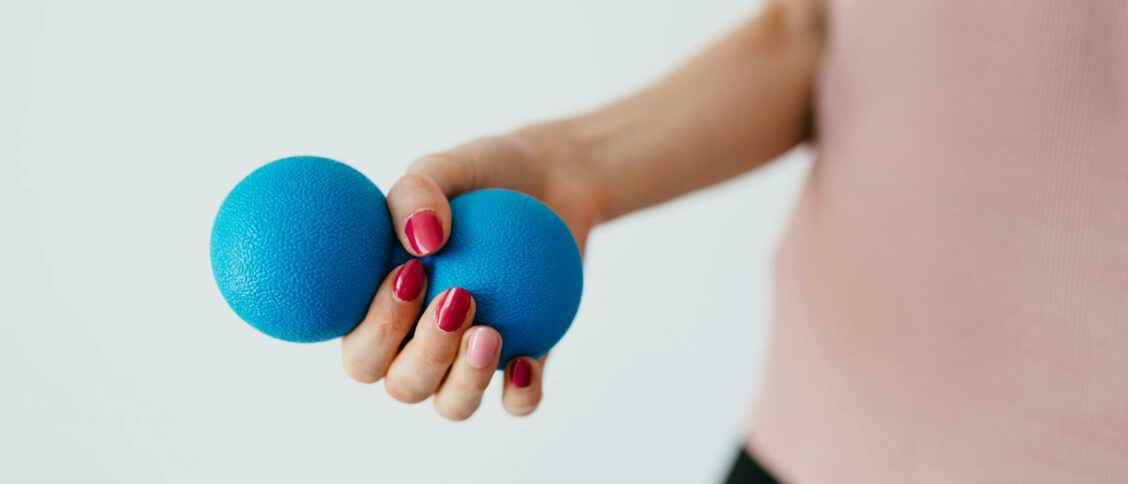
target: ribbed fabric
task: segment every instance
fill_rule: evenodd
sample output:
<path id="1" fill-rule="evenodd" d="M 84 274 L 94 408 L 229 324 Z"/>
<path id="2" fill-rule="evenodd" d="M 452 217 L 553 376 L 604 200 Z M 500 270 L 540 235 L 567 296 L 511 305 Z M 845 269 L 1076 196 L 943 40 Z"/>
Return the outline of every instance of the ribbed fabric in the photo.
<path id="1" fill-rule="evenodd" d="M 1128 483 L 1128 2 L 1117 0 L 956 1 L 830 0 L 828 45 L 817 95 L 817 158 L 776 260 L 773 334 L 766 374 L 749 429 L 749 450 L 787 483 Z"/>

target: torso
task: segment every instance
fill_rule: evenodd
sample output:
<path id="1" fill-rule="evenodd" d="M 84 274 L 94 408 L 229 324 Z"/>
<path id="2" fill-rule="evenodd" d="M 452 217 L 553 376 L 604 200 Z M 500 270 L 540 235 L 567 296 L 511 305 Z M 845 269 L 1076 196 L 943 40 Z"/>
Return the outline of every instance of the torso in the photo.
<path id="1" fill-rule="evenodd" d="M 965 2 L 829 1 L 828 39 L 817 99 L 818 156 L 777 259 L 773 341 L 766 377 L 750 429 L 750 449 L 784 479 L 799 482 L 1128 482 L 1128 3 L 1115 1 Z"/>

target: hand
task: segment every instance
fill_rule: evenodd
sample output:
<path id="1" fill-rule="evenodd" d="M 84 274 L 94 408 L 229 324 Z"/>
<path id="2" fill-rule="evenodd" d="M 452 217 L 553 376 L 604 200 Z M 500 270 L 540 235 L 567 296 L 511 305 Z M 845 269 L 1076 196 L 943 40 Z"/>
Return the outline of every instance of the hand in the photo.
<path id="1" fill-rule="evenodd" d="M 386 390 L 393 398 L 406 403 L 418 403 L 433 395 L 436 412 L 450 420 L 465 420 L 475 412 L 496 368 L 503 342 L 499 333 L 489 326 L 473 325 L 475 307 L 472 293 L 455 287 L 438 296 L 415 323 L 428 283 L 421 263 L 415 259 L 391 271 L 378 290 L 364 320 L 342 340 L 345 373 L 357 381 L 372 383 L 384 377 Z M 567 224 L 581 249 L 598 215 L 592 190 L 579 163 L 561 159 L 536 142 L 551 128 L 543 127 L 505 136 L 480 139 L 443 153 L 426 156 L 412 163 L 407 173 L 388 191 L 387 202 L 397 234 L 406 251 L 418 257 L 439 251 L 450 237 L 451 211 L 448 199 L 467 191 L 485 188 L 508 188 L 526 193 L 549 205 Z M 515 358 L 506 364 L 503 397 L 504 408 L 513 415 L 522 416 L 532 413 L 540 403 L 545 356 L 537 360 L 527 356 Z M 414 336 L 404 345 L 403 340 L 414 326 Z"/>
<path id="2" fill-rule="evenodd" d="M 769 1 L 759 16 L 731 33 L 662 81 L 631 96 L 587 114 L 529 128 L 510 135 L 478 140 L 446 152 L 418 159 L 388 193 L 388 205 L 402 245 L 412 254 L 425 256 L 441 249 L 450 233 L 451 213 L 447 199 L 470 190 L 492 187 L 512 189 L 530 194 L 550 206 L 566 222 L 582 251 L 593 224 L 648 207 L 754 169 L 806 139 L 812 118 L 813 90 L 824 38 L 820 2 L 812 0 Z M 469 293 L 441 295 L 416 324 L 413 338 L 401 348 L 402 341 L 415 322 L 426 282 L 417 262 L 395 269 L 378 291 L 366 319 L 342 341 L 345 371 L 358 381 L 373 382 L 386 377 L 386 389 L 396 399 L 413 404 L 433 395 L 438 414 L 457 420 L 468 418 L 476 409 L 492 375 L 502 342 L 496 330 L 480 325 L 472 327 L 474 303 Z M 544 361 L 523 357 L 507 362 L 503 405 L 513 415 L 529 415 L 540 402 Z"/>

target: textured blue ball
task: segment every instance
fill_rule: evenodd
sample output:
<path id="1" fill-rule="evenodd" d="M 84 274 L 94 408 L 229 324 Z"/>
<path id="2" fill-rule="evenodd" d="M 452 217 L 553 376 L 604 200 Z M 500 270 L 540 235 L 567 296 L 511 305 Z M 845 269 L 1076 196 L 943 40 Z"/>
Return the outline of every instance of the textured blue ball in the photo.
<path id="1" fill-rule="evenodd" d="M 582 291 L 582 261 L 576 242 L 563 221 L 550 209 L 532 197 L 514 191 L 490 189 L 466 193 L 451 201 L 453 225 L 448 243 L 437 253 L 423 260 L 429 271 L 428 302 L 449 287 L 459 286 L 471 292 L 477 305 L 475 322 L 495 327 L 503 337 L 500 366 L 515 356 L 527 355 L 539 358 L 559 341 L 568 329 L 577 311 Z"/>
<path id="2" fill-rule="evenodd" d="M 361 173 L 342 163 L 319 157 L 290 157 L 271 162 L 248 175 L 228 195 L 215 218 L 211 240 L 211 259 L 214 276 L 226 301 L 240 317 L 265 334 L 290 342 L 316 342 L 345 335 L 362 320 L 383 277 L 388 273 L 396 241 L 382 192 Z"/>

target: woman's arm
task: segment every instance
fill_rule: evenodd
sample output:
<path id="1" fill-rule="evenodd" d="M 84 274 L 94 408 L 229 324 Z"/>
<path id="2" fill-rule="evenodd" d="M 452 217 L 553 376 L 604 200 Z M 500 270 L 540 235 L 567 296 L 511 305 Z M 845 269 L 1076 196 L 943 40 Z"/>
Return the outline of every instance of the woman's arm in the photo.
<path id="1" fill-rule="evenodd" d="M 757 167 L 795 146 L 806 137 L 811 116 L 813 86 L 823 38 L 821 6 L 817 0 L 771 1 L 760 15 L 712 46 L 661 82 L 628 98 L 591 113 L 571 119 L 531 126 L 516 133 L 537 148 L 539 158 L 555 163 L 574 163 L 580 165 L 572 172 L 591 183 L 598 223 L 718 182 Z"/>
<path id="2" fill-rule="evenodd" d="M 709 49 L 663 81 L 621 102 L 576 118 L 531 126 L 507 135 L 484 138 L 414 161 L 407 173 L 389 191 L 386 200 L 402 245 L 412 255 L 425 256 L 441 250 L 450 237 L 451 213 L 448 198 L 479 188 L 506 188 L 526 192 L 547 204 L 566 222 L 582 250 L 593 225 L 725 179 L 763 164 L 803 140 L 810 115 L 812 87 L 822 36 L 815 0 L 778 0 L 770 3 L 761 15 Z M 462 290 L 458 298 L 440 298 L 418 318 L 426 276 L 416 261 L 393 270 L 376 294 L 372 309 L 359 326 L 343 338 L 343 361 L 346 372 L 357 381 L 372 382 L 385 378 L 387 391 L 395 399 L 412 404 L 432 397 L 438 414 L 454 420 L 466 419 L 476 411 L 504 344 L 498 332 L 481 324 L 469 327 L 474 318 L 474 295 Z M 544 358 L 523 357 L 507 362 L 502 405 L 513 415 L 529 414 L 540 404 Z M 444 309 L 443 300 L 462 300 L 455 309 Z M 409 330 L 415 337 L 402 345 Z"/>

